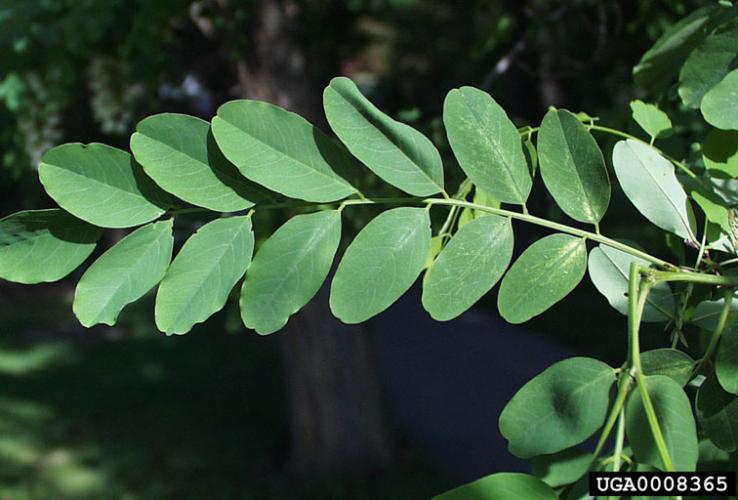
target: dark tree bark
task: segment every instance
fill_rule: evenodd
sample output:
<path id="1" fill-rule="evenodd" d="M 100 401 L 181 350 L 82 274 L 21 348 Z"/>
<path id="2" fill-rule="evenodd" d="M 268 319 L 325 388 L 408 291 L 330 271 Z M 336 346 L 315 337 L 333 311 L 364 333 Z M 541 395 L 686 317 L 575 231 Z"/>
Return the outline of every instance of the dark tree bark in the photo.
<path id="1" fill-rule="evenodd" d="M 328 306 L 327 287 L 324 287 L 315 299 L 291 320 L 288 326 L 280 333 L 287 384 L 292 449 L 288 465 L 291 472 L 300 475 L 324 474 L 339 471 L 359 473 L 389 464 L 392 454 L 390 434 L 384 422 L 380 395 L 366 327 L 344 325 L 331 316 Z M 253 19 L 251 52 L 237 66 L 242 95 L 247 98 L 269 101 L 298 113 L 314 123 L 322 122 L 321 93 L 311 78 L 305 53 L 300 42 L 299 20 L 300 9 L 294 2 L 282 0 L 258 0 Z"/>

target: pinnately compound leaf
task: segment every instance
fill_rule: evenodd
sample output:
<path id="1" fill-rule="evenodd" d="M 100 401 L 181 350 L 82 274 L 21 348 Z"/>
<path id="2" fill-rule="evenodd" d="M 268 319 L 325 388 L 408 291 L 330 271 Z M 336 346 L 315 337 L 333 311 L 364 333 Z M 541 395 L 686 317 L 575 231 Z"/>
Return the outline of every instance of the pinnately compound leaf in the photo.
<path id="1" fill-rule="evenodd" d="M 732 453 L 738 449 L 738 396 L 725 392 L 714 377 L 708 377 L 699 388 L 696 401 L 697 417 L 701 427 L 713 443 L 721 449 Z"/>
<path id="2" fill-rule="evenodd" d="M 78 219 L 59 209 L 16 212 L 0 220 L 0 279 L 26 284 L 56 281 L 63 278 L 80 266 L 94 250 L 101 233 L 100 229 Z"/>
<path id="3" fill-rule="evenodd" d="M 630 104 L 633 118 L 638 124 L 653 140 L 657 138 L 666 137 L 672 133 L 672 123 L 667 114 L 662 111 L 655 105 L 638 100 L 633 100 Z"/>
<path id="4" fill-rule="evenodd" d="M 222 154 L 217 147 L 210 131 L 210 124 L 198 118 L 182 114 L 164 113 L 151 116 L 139 122 L 136 127 L 137 132 L 132 135 L 130 145 L 135 158 L 142 166 L 147 175 L 153 179 L 162 189 L 189 203 L 215 211 L 232 212 L 252 207 L 257 194 L 254 188 Z"/>
<path id="5" fill-rule="evenodd" d="M 47 193 L 63 208 L 77 217 L 97 226 L 109 228 L 128 228 L 147 223 L 161 216 L 165 212 L 167 196 L 144 174 L 143 170 L 127 152 L 98 143 L 88 144 L 71 143 L 52 148 L 43 155 L 39 169 L 39 177 Z"/>
<path id="6" fill-rule="evenodd" d="M 532 184 L 532 179 L 524 153 L 521 138 L 515 126 L 504 111 L 489 94 L 472 87 L 463 87 L 449 92 L 444 103 L 443 119 L 450 145 L 459 164 L 469 178 L 474 184 L 499 201 L 522 205 L 527 200 Z"/>
<path id="7" fill-rule="evenodd" d="M 442 191 L 444 183 L 441 157 L 432 142 L 419 131 L 388 116 L 370 102 L 350 79 L 342 77 L 332 79 L 323 96 L 326 117 L 333 131 L 355 156 L 383 180 L 414 196 L 428 196 Z"/>
<path id="8" fill-rule="evenodd" d="M 598 223 L 606 212 L 610 199 L 610 184 L 603 155 L 593 137 L 573 114 L 566 110 L 550 110 L 544 117 L 538 135 L 538 152 L 541 175 L 548 190 L 564 212 L 577 221 L 588 223 Z"/>
<path id="9" fill-rule="evenodd" d="M 360 323 L 385 310 L 410 288 L 424 268 L 431 242 L 431 230 L 428 209 L 422 208 L 400 207 L 383 212 L 367 224 L 348 247 L 339 265 L 331 285 L 330 306 L 334 315 L 345 323 Z"/>
<path id="10" fill-rule="evenodd" d="M 672 232 L 685 239 L 694 240 L 694 216 L 685 191 L 677 179 L 673 165 L 659 154 L 654 148 L 637 140 L 629 139 L 616 143 L 613 153 L 613 166 L 622 188 L 626 195 L 644 217 L 662 229 Z"/>
<path id="11" fill-rule="evenodd" d="M 212 131 L 218 146 L 228 160 L 235 164 L 244 176 L 252 181 L 289 197 L 314 202 L 326 202 L 335 201 L 356 193 L 355 189 L 335 171 L 349 170 L 355 163 L 342 147 L 299 115 L 268 103 L 250 100 L 237 100 L 221 105 L 212 121 Z"/>
<path id="12" fill-rule="evenodd" d="M 459 230 L 441 252 L 424 276 L 422 301 L 425 308 L 434 319 L 444 321 L 452 319 L 460 315 L 468 309 L 493 287 L 506 270 L 512 257 L 513 245 L 513 232 L 510 219 L 493 215 L 471 220 Z"/>
<path id="13" fill-rule="evenodd" d="M 588 269 L 590 278 L 597 289 L 607 299 L 611 306 L 619 312 L 628 315 L 628 276 L 631 263 L 635 261 L 646 269 L 650 264 L 646 261 L 614 248 L 604 245 L 600 245 L 590 251 L 588 262 Z M 649 322 L 669 321 L 674 316 L 675 302 L 669 284 L 660 281 L 651 290 L 643 312 L 642 321 Z"/>
<path id="14" fill-rule="evenodd" d="M 510 452 L 523 459 L 539 455 L 555 453 L 571 447 L 584 441 L 604 424 L 610 399 L 609 392 L 616 379 L 615 371 L 608 365 L 592 358 L 576 357 L 561 361 L 551 366 L 525 384 L 507 404 L 500 416 L 499 425 L 502 435 L 508 440 Z"/>
<path id="15" fill-rule="evenodd" d="M 717 128 L 725 130 L 738 130 L 738 69 L 734 69 L 729 73 L 711 89 L 706 93 L 701 103 L 700 109 L 706 121 Z"/>
<path id="16" fill-rule="evenodd" d="M 683 387 L 690 381 L 695 362 L 690 356 L 683 352 L 676 349 L 664 348 L 646 351 L 641 354 L 641 363 L 644 374 L 649 375 L 664 375 L 671 378 Z"/>
<path id="17" fill-rule="evenodd" d="M 229 294 L 237 282 L 244 274 L 251 260 L 254 242 L 250 216 L 240 216 L 219 219 L 209 222 L 188 239 L 175 258 L 161 283 L 156 297 L 155 318 L 158 329 L 168 334 L 182 334 L 187 332 L 196 324 L 202 322 L 224 307 Z"/>
<path id="18" fill-rule="evenodd" d="M 142 227 L 125 237 L 102 255 L 89 267 L 80 280 L 76 288 L 73 310 L 82 325 L 89 327 L 101 323 L 113 326 L 124 307 L 140 298 L 159 283 L 164 276 L 170 263 L 173 250 L 172 219 L 154 223 Z"/>
<path id="19" fill-rule="evenodd" d="M 555 492 L 541 480 L 533 476 L 521 473 L 496 473 L 463 485 L 435 497 L 434 500 L 529 500 L 533 499 L 540 500 L 554 500 L 558 498 Z"/>
<path id="20" fill-rule="evenodd" d="M 670 456 L 676 471 L 694 471 L 698 457 L 698 445 L 694 419 L 689 399 L 680 385 L 670 377 L 659 375 L 645 377 L 647 389 L 653 404 L 658 421 Z M 629 396 L 625 411 L 626 434 L 634 452 L 637 461 L 664 470 L 664 466 L 662 462 L 650 428 L 639 390 L 634 389 Z"/>
<path id="21" fill-rule="evenodd" d="M 339 211 L 331 210 L 314 213 L 298 215 L 290 219 L 262 244 L 249 267 L 241 293 L 241 315 L 245 325 L 263 335 L 278 331 L 286 324 L 290 316 L 299 310 L 313 297 L 325 280 L 330 269 L 341 238 L 341 220 Z"/>
<path id="22" fill-rule="evenodd" d="M 715 365 L 716 365 L 716 375 L 722 387 L 727 391 L 738 396 L 738 322 L 734 321 L 725 328 L 718 347 Z"/>
<path id="23" fill-rule="evenodd" d="M 520 255 L 503 279 L 499 290 L 498 301 L 499 312 L 505 320 L 511 323 L 522 323 L 543 312 L 568 295 L 582 279 L 586 270 L 587 258 L 585 242 L 580 238 L 563 234 L 554 234 L 543 238 L 533 244 Z"/>

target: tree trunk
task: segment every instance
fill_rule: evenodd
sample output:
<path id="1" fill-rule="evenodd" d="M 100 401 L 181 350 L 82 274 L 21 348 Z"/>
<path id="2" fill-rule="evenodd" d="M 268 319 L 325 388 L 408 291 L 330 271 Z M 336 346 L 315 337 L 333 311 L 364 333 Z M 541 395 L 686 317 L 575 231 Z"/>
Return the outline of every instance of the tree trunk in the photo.
<path id="1" fill-rule="evenodd" d="M 288 467 L 291 472 L 303 476 L 343 471 L 360 473 L 389 464 L 392 454 L 390 434 L 384 421 L 379 390 L 366 327 L 344 325 L 334 318 L 329 311 L 326 285 L 315 299 L 293 318 L 280 336 L 286 376 L 290 416 L 291 452 Z M 252 50 L 237 68 L 243 97 L 272 102 L 300 114 L 314 123 L 321 122 L 321 96 L 308 71 L 306 57 L 299 40 L 299 7 L 293 2 L 282 0 L 259 0 L 254 11 L 252 34 Z"/>

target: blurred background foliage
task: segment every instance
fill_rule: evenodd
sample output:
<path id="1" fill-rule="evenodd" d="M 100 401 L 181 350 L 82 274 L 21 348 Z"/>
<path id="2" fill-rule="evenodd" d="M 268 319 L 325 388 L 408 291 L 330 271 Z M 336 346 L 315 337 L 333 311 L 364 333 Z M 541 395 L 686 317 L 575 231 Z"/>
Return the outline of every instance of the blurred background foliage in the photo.
<path id="1" fill-rule="evenodd" d="M 638 132 L 630 120 L 629 100 L 647 95 L 633 84 L 632 68 L 665 28 L 708 1 L 393 0 L 0 0 L 0 216 L 24 208 L 50 207 L 34 172 L 42 153 L 51 146 L 68 141 L 105 142 L 122 148 L 139 119 L 161 111 L 185 112 L 209 119 L 222 102 L 241 97 L 263 98 L 296 110 L 324 127 L 320 109 L 321 90 L 332 76 L 343 73 L 357 81 L 379 106 L 430 135 L 442 151 L 450 185 L 460 176 L 448 148 L 440 119 L 444 96 L 454 86 L 473 85 L 489 91 L 519 125 L 538 123 L 549 105 L 585 111 L 607 124 Z M 392 456 L 378 467 L 331 468 L 330 474 L 309 475 L 285 468 L 290 449 L 289 413 L 297 411 L 284 395 L 290 378 L 277 337 L 261 339 L 243 332 L 236 314 L 230 309 L 182 339 L 168 339 L 154 332 L 148 302 L 125 311 L 121 326 L 83 331 L 70 314 L 74 277 L 56 284 L 30 288 L 0 282 L 0 499 L 38 498 L 424 498 L 460 482 L 422 452 L 424 447 L 390 426 Z M 536 319 L 529 327 L 554 339 L 568 350 L 619 360 L 624 322 L 587 283 L 558 307 Z M 636 234 L 651 250 L 666 252 L 666 244 L 645 222 L 634 229 L 635 211 L 617 192 L 603 231 L 616 237 Z M 531 199 L 531 210 L 551 218 L 562 216 L 538 184 Z M 690 118 L 676 106 L 668 107 L 678 133 L 689 133 Z M 515 247 L 523 248 L 541 233 L 526 228 Z M 648 96 L 663 103 L 675 102 L 672 89 Z M 590 330 L 586 317 L 606 317 L 596 333 Z M 496 314 L 491 296 L 480 307 L 490 317 Z M 480 390 L 493 392 L 497 381 L 489 379 Z M 683 148 L 678 138 L 664 147 Z"/>

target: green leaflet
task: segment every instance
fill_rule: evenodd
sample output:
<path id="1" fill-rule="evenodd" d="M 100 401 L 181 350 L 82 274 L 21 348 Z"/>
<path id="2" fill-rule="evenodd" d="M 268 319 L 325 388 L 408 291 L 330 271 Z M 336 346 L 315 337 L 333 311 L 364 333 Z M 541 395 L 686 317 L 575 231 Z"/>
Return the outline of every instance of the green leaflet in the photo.
<path id="1" fill-rule="evenodd" d="M 585 273 L 587 264 L 586 245 L 582 239 L 564 234 L 554 234 L 543 238 L 534 243 L 522 253 L 502 280 L 498 297 L 498 309 L 504 319 L 511 323 L 522 323 L 546 310 L 569 294 L 581 280 Z"/>
<path id="2" fill-rule="evenodd" d="M 641 352 L 641 363 L 644 374 L 649 375 L 663 375 L 669 377 L 682 386 L 684 386 L 689 382 L 694 368 L 695 362 L 690 356 L 683 352 L 676 349 L 664 348 Z"/>
<path id="3" fill-rule="evenodd" d="M 606 212 L 610 199 L 610 184 L 603 156 L 595 140 L 578 119 L 569 111 L 552 109 L 544 117 L 538 135 L 538 152 L 541 175 L 547 188 L 559 206 L 568 215 L 579 222 L 598 223 Z"/>
<path id="4" fill-rule="evenodd" d="M 702 155 L 706 168 L 712 171 L 716 171 L 733 178 L 738 176 L 738 131 L 726 131 L 718 129 L 712 129 L 707 135 L 702 145 Z"/>
<path id="5" fill-rule="evenodd" d="M 637 140 L 629 139 L 617 143 L 613 151 L 613 165 L 618 179 L 626 195 L 644 217 L 662 229 L 672 232 L 685 239 L 695 240 L 694 216 L 685 191 L 677 179 L 673 165 L 659 154 L 654 148 Z"/>
<path id="6" fill-rule="evenodd" d="M 127 152 L 102 144 L 95 143 L 87 145 L 72 143 L 52 148 L 43 155 L 39 169 L 39 177 L 47 193 L 63 208 L 77 217 L 100 227 L 115 228 L 134 227 L 151 221 L 162 215 L 165 211 L 167 196 L 144 174 L 142 169 Z"/>
<path id="7" fill-rule="evenodd" d="M 685 183 L 690 190 L 690 193 L 695 202 L 703 211 L 709 222 L 719 226 L 723 231 L 728 232 L 732 231 L 729 213 L 729 209 L 717 193 L 709 190 L 709 186 L 703 183 L 692 186 Z"/>
<path id="8" fill-rule="evenodd" d="M 638 100 L 633 100 L 630 104 L 633 118 L 638 124 L 653 140 L 657 138 L 667 137 L 673 132 L 672 127 L 672 123 L 667 114 L 662 111 L 655 105 Z"/>
<path id="9" fill-rule="evenodd" d="M 712 331 L 716 328 L 720 314 L 724 304 L 724 299 L 710 300 L 700 302 L 696 307 L 690 319 L 691 322 L 704 329 Z M 728 323 L 732 322 L 738 309 L 738 298 L 733 297 L 728 315 Z"/>
<path id="10" fill-rule="evenodd" d="M 732 22 L 709 36 L 698 46 L 692 51 L 682 67 L 679 76 L 679 94 L 685 106 L 695 109 L 699 108 L 704 95 L 729 72 L 738 66 L 738 23 Z"/>
<path id="11" fill-rule="evenodd" d="M 523 459 L 539 455 L 555 453 L 571 447 L 584 441 L 603 425 L 609 404 L 609 392 L 616 379 L 615 372 L 609 365 L 591 358 L 573 357 L 554 364 L 525 384 L 506 405 L 499 418 L 499 425 L 502 435 L 508 440 L 510 452 Z"/>
<path id="12" fill-rule="evenodd" d="M 633 69 L 634 79 L 638 85 L 651 89 L 664 87 L 672 82 L 673 76 L 677 73 L 684 58 L 707 36 L 714 25 L 714 19 L 719 9 L 716 4 L 698 9 L 666 30 L 653 46 L 642 57 L 639 63 Z"/>
<path id="13" fill-rule="evenodd" d="M 734 69 L 704 95 L 700 108 L 703 116 L 707 122 L 717 128 L 725 130 L 738 130 L 738 69 Z"/>
<path id="14" fill-rule="evenodd" d="M 323 99 L 326 117 L 333 131 L 355 156 L 376 174 L 387 182 L 414 196 L 427 196 L 443 191 L 444 180 L 441 157 L 432 142 L 420 132 L 409 126 L 393 119 L 385 114 L 370 102 L 350 79 L 343 77 L 331 79 L 329 86 L 325 89 Z"/>
<path id="15" fill-rule="evenodd" d="M 705 471 L 715 471 L 738 470 L 738 456 L 732 453 L 732 456 L 725 451 L 715 446 L 713 442 L 708 439 L 701 439 L 699 442 L 699 456 L 698 469 Z"/>
<path id="16" fill-rule="evenodd" d="M 645 268 L 650 266 L 649 262 L 608 246 L 600 245 L 590 251 L 588 262 L 588 270 L 590 278 L 597 289 L 608 301 L 612 307 L 621 313 L 627 315 L 628 311 L 628 301 L 627 297 L 629 269 L 632 262 L 636 262 Z M 656 322 L 667 321 L 673 317 L 675 306 L 675 302 L 669 285 L 664 282 L 658 282 L 651 290 L 643 312 L 642 321 L 647 322 Z"/>
<path id="17" fill-rule="evenodd" d="M 512 257 L 513 245 L 513 230 L 509 219 L 497 216 L 488 216 L 471 220 L 459 230 L 441 252 L 424 277 L 422 301 L 425 308 L 434 319 L 442 321 L 453 319 L 467 310 L 492 288 L 506 270 Z"/>
<path id="18" fill-rule="evenodd" d="M 698 392 L 696 400 L 697 419 L 701 427 L 716 446 L 725 451 L 732 452 L 738 450 L 738 396 L 725 392 L 714 377 L 708 377 L 701 386 Z"/>
<path id="19" fill-rule="evenodd" d="M 718 348 L 715 364 L 717 377 L 723 389 L 735 395 L 738 395 L 738 322 L 733 322 L 724 329 Z"/>
<path id="20" fill-rule="evenodd" d="M 533 499 L 540 500 L 554 500 L 558 498 L 555 492 L 545 483 L 536 477 L 520 473 L 497 473 L 458 487 L 435 497 L 434 500 L 529 500 Z"/>
<path id="21" fill-rule="evenodd" d="M 82 325 L 88 327 L 102 323 L 109 325 L 114 325 L 119 314 L 125 306 L 139 299 L 162 280 L 171 261 L 173 242 L 172 228 L 174 220 L 170 219 L 141 227 L 121 240 L 97 259 L 86 271 L 76 287 L 73 310 Z"/>
<path id="22" fill-rule="evenodd" d="M 300 116 L 268 103 L 250 100 L 237 100 L 221 105 L 212 121 L 212 132 L 221 151 L 248 179 L 286 196 L 313 202 L 327 202 L 339 200 L 357 192 L 344 178 L 335 173 L 351 169 L 354 163 L 346 151 L 324 133 Z"/>
<path id="23" fill-rule="evenodd" d="M 258 196 L 255 188 L 241 176 L 237 169 L 226 160 L 218 149 L 212 136 L 209 123 L 196 117 L 181 114 L 165 113 L 149 117 L 139 122 L 136 127 L 137 132 L 131 136 L 130 145 L 135 158 L 142 166 L 147 175 L 153 179 L 162 189 L 189 203 L 216 211 L 227 212 L 239 211 L 251 207 Z"/>
<path id="24" fill-rule="evenodd" d="M 230 293 L 236 283 L 244 274 L 251 260 L 254 241 L 250 216 L 217 219 L 205 225 L 189 238 L 175 258 L 161 283 L 156 297 L 155 318 L 158 329 L 168 334 L 180 334 L 188 332 L 195 324 L 205 321 L 213 314 L 223 308 Z"/>
<path id="25" fill-rule="evenodd" d="M 680 385 L 671 378 L 661 375 L 645 376 L 647 389 L 653 404 L 664 439 L 675 470 L 680 471 L 695 471 L 698 455 L 698 445 L 694 419 L 689 399 Z M 637 461 L 664 470 L 645 412 L 639 390 L 634 389 L 628 399 L 625 412 L 626 434 L 634 452 Z"/>
<path id="26" fill-rule="evenodd" d="M 449 92 L 444 102 L 443 119 L 450 145 L 459 164 L 471 181 L 482 190 L 501 202 L 523 205 L 531 190 L 532 180 L 518 131 L 505 112 L 489 94 L 472 87 L 463 87 Z"/>
<path id="27" fill-rule="evenodd" d="M 383 311 L 398 299 L 413 284 L 424 267 L 431 243 L 431 230 L 428 209 L 402 207 L 386 211 L 377 216 L 362 229 L 347 249 L 339 265 L 331 285 L 330 306 L 334 315 L 345 323 L 360 323 Z"/>
<path id="28" fill-rule="evenodd" d="M 579 479 L 588 471 L 593 458 L 592 453 L 576 448 L 570 448 L 554 454 L 536 456 L 531 459 L 531 468 L 533 473 L 551 487 L 554 488 L 574 483 Z"/>
<path id="29" fill-rule="evenodd" d="M 286 324 L 290 316 L 302 308 L 316 293 L 328 275 L 341 238 L 341 220 L 339 211 L 324 211 L 295 216 L 285 223 L 268 239 L 262 244 L 249 267 L 242 289 L 240 303 L 242 319 L 245 325 L 263 335 L 278 331 Z"/>
<path id="30" fill-rule="evenodd" d="M 0 219 L 0 279 L 27 284 L 56 281 L 65 277 L 79 266 L 92 253 L 101 234 L 101 230 L 78 219 L 59 209 L 22 211 Z"/>

